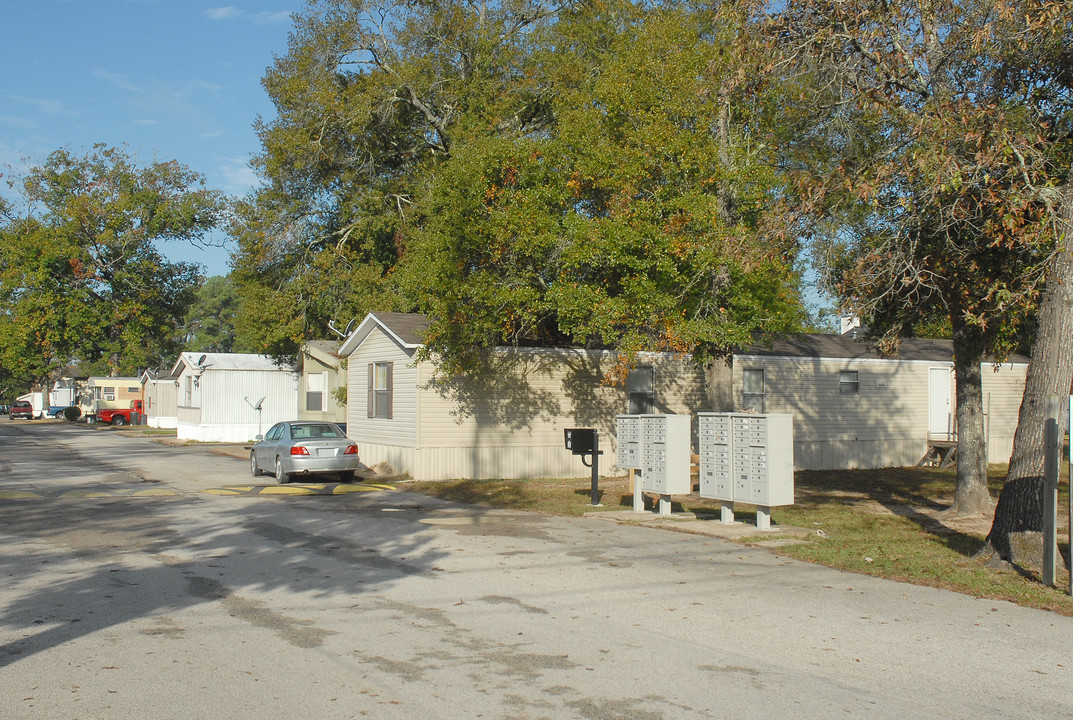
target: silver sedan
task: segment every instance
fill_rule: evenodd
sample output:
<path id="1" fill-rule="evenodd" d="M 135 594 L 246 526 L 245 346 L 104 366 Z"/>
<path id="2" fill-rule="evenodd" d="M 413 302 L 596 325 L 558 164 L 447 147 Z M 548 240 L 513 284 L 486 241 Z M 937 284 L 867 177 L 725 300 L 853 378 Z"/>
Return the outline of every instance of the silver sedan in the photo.
<path id="1" fill-rule="evenodd" d="M 355 473 L 361 466 L 358 453 L 358 446 L 335 424 L 326 422 L 297 421 L 276 423 L 264 436 L 259 436 L 250 453 L 251 474 L 257 476 L 268 473 L 274 474 L 279 483 L 286 483 L 300 476 L 320 474 L 337 474 L 344 483 L 353 481 Z"/>

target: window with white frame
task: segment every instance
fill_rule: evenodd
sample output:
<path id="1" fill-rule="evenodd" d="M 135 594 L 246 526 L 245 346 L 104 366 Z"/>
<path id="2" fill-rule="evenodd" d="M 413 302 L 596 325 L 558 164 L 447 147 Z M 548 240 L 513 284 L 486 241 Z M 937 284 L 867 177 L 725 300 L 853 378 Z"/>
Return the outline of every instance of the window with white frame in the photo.
<path id="1" fill-rule="evenodd" d="M 324 410 L 324 395 L 327 382 L 327 373 L 312 373 L 307 375 L 306 400 L 306 411 L 319 412 Z"/>
<path id="2" fill-rule="evenodd" d="M 760 413 L 764 413 L 765 381 L 765 371 L 761 369 L 743 369 L 743 398 L 742 406 L 743 410 Z"/>
<path id="3" fill-rule="evenodd" d="M 840 394 L 859 394 L 859 378 L 858 371 L 850 370 L 843 370 L 839 372 L 839 390 Z"/>

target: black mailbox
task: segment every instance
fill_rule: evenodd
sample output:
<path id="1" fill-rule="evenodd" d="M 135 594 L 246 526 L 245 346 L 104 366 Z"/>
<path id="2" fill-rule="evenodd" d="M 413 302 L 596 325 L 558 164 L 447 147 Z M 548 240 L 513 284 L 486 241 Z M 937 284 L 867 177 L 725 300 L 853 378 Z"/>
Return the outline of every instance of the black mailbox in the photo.
<path id="1" fill-rule="evenodd" d="M 594 451 L 595 441 L 595 429 L 589 428 L 573 428 L 564 430 L 565 444 L 565 448 L 572 451 L 573 454 L 578 455 L 590 454 Z"/>

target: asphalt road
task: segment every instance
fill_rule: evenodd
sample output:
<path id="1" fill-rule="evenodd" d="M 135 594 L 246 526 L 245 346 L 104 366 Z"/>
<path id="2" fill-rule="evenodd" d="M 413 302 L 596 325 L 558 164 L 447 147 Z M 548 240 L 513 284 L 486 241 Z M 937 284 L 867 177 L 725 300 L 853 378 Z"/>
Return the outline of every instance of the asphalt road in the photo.
<path id="1" fill-rule="evenodd" d="M 821 718 L 1045 718 L 1073 716 L 1073 619 L 1003 603 L 842 573 L 714 539 L 610 522 L 481 510 L 387 489 L 308 497 L 206 491 L 253 484 L 246 462 L 201 448 L 178 448 L 85 427 L 0 422 L 0 718 L 98 719 L 147 718 L 541 718 L 628 719 L 776 717 Z"/>

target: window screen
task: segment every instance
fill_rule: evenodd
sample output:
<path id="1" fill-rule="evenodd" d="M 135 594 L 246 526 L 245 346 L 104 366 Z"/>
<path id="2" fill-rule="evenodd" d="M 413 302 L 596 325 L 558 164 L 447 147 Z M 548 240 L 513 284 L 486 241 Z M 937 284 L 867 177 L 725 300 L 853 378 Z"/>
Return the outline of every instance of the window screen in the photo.
<path id="1" fill-rule="evenodd" d="M 629 414 L 645 414 L 652 413 L 654 409 L 654 369 L 650 366 L 640 366 L 628 372 L 627 383 L 629 399 Z"/>
<path id="2" fill-rule="evenodd" d="M 839 390 L 840 394 L 859 394 L 859 382 L 858 371 L 842 370 L 839 374 Z"/>
<path id="3" fill-rule="evenodd" d="M 765 378 L 765 371 L 762 369 L 745 369 L 743 372 L 743 410 L 761 413 L 764 413 Z"/>

